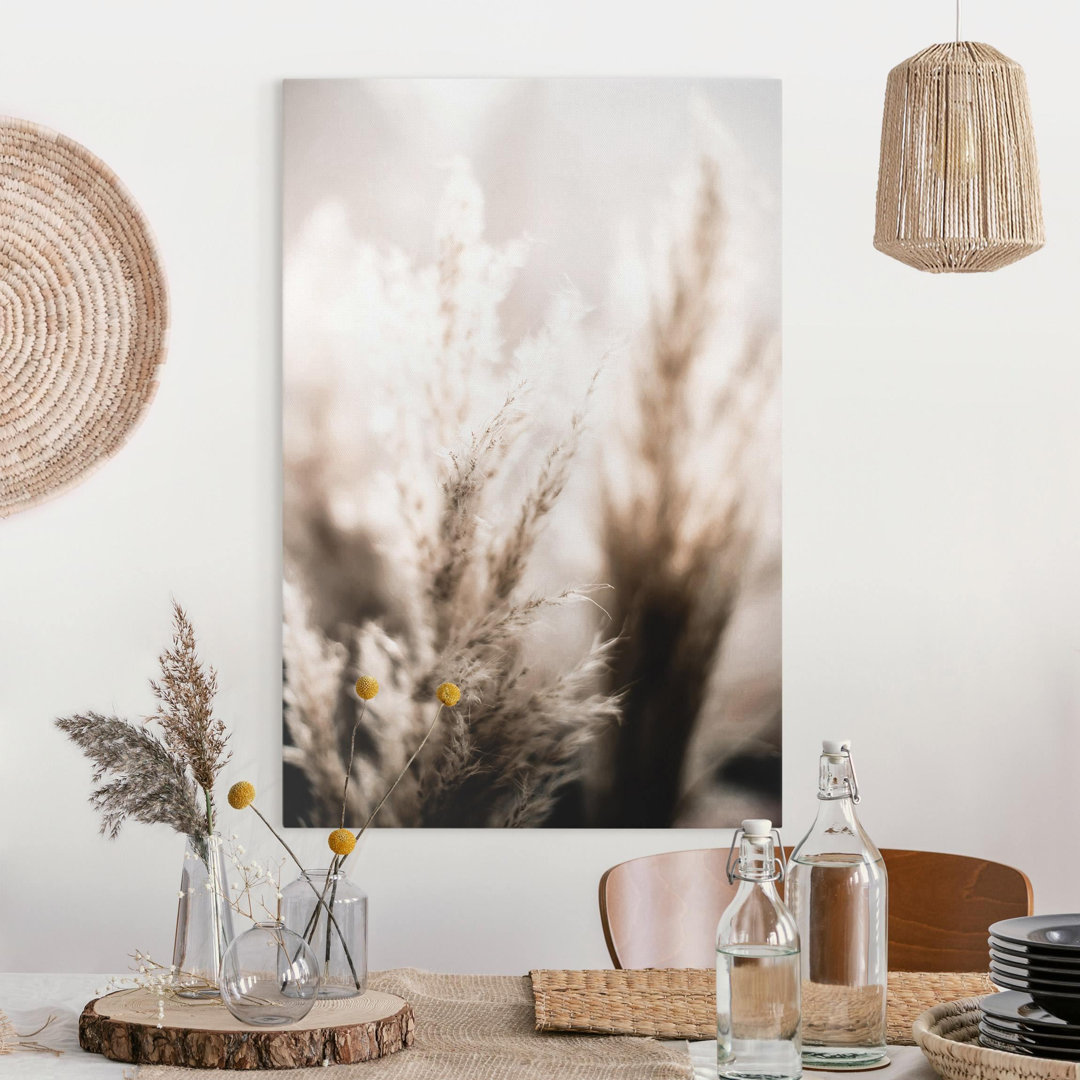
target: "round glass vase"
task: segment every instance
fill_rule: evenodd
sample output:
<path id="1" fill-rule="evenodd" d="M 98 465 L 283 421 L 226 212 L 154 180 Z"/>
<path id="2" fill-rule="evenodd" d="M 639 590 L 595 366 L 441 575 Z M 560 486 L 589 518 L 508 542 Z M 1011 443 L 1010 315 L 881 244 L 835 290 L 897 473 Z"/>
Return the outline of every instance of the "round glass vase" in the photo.
<path id="1" fill-rule="evenodd" d="M 279 921 L 258 922 L 234 940 L 222 959 L 220 985 L 221 999 L 235 1018 L 245 1024 L 264 1026 L 286 1025 L 303 1019 L 312 1008 L 316 999 L 320 976 L 318 961 L 310 946 Z"/>
<path id="2" fill-rule="evenodd" d="M 234 936 L 231 911 L 228 901 L 229 890 L 221 836 L 215 833 L 209 836 L 188 836 L 179 893 L 173 956 L 173 984 L 179 997 L 192 999 L 217 998 L 221 961 Z"/>
<path id="3" fill-rule="evenodd" d="M 322 870 L 305 871 L 282 891 L 281 916 L 286 926 L 310 944 L 319 960 L 323 976 L 318 993 L 319 998 L 346 998 L 364 994 L 367 981 L 367 895 L 341 871 Z"/>

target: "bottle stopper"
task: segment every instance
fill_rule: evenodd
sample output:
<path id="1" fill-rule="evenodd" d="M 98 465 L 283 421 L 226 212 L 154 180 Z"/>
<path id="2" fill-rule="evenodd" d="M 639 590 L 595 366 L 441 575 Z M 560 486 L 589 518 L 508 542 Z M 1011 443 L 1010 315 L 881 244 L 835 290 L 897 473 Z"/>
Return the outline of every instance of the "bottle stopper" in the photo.
<path id="1" fill-rule="evenodd" d="M 822 752 L 826 754 L 835 755 L 846 753 L 850 754 L 851 746 L 851 739 L 843 739 L 841 740 L 823 740 L 822 747 Z"/>
<path id="2" fill-rule="evenodd" d="M 771 837 L 772 829 L 772 822 L 768 819 L 747 819 L 742 822 L 742 828 L 745 836 L 753 838 L 764 838 Z"/>

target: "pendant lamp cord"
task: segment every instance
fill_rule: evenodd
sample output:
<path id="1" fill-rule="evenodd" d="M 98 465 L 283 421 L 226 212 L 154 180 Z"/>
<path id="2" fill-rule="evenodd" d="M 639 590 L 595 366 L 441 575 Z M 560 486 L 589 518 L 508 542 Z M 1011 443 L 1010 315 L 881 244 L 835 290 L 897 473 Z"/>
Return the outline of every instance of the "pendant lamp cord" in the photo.
<path id="1" fill-rule="evenodd" d="M 959 44 L 961 39 L 961 18 L 962 0 L 956 0 L 956 12 L 955 27 L 956 43 Z"/>

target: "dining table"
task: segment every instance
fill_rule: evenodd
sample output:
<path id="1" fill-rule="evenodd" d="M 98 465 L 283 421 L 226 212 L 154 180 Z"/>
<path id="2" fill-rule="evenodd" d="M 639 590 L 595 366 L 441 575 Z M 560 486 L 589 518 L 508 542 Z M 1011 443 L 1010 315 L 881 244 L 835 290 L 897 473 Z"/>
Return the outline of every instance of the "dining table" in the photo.
<path id="1" fill-rule="evenodd" d="M 98 995 L 110 981 L 110 975 L 43 973 L 0 973 L 0 1010 L 6 1013 L 20 1035 L 45 1027 L 32 1039 L 50 1051 L 19 1049 L 0 1057 L 0 1080 L 123 1080 L 139 1074 L 138 1068 L 80 1050 L 78 1038 L 78 1019 L 85 1003 Z M 890 1065 L 878 1070 L 884 1080 L 937 1080 L 934 1072 L 916 1046 L 889 1046 Z M 717 1080 L 716 1042 L 706 1040 L 668 1044 L 686 1057 L 686 1080 Z M 320 1073 L 329 1080 L 334 1072 L 348 1071 L 350 1079 L 375 1066 L 362 1064 L 319 1069 Z M 431 1080 L 442 1080 L 440 1068 L 432 1067 Z M 806 1075 L 828 1076 L 824 1071 L 806 1070 Z M 479 1071 L 476 1080 L 486 1080 Z M 299 1074 L 312 1070 L 293 1070 Z M 189 1069 L 187 1076 L 198 1075 Z"/>

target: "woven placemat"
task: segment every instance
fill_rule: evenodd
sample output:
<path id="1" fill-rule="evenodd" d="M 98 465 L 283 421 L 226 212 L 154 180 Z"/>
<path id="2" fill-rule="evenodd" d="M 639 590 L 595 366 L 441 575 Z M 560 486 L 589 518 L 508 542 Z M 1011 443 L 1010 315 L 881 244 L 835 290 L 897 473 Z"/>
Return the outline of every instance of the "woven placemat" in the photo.
<path id="1" fill-rule="evenodd" d="M 119 449 L 153 397 L 166 347 L 168 312 L 165 281 L 157 251 L 142 213 L 109 167 L 72 139 L 26 121 L 0 117 L 0 519 L 29 507 L 72 486 Z"/>
<path id="2" fill-rule="evenodd" d="M 534 996 L 537 1031 L 577 1031 L 611 1034 L 647 1035 L 661 1038 L 716 1039 L 715 972 L 707 969 L 649 969 L 641 970 L 538 970 L 530 972 Z M 931 1006 L 947 1000 L 993 992 L 989 976 L 982 973 L 890 972 L 887 1003 L 887 1039 L 892 1044 L 912 1045 L 911 1029 L 916 1018 Z"/>

